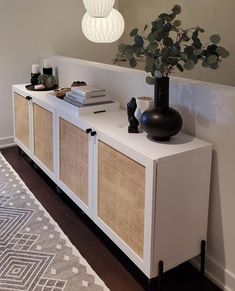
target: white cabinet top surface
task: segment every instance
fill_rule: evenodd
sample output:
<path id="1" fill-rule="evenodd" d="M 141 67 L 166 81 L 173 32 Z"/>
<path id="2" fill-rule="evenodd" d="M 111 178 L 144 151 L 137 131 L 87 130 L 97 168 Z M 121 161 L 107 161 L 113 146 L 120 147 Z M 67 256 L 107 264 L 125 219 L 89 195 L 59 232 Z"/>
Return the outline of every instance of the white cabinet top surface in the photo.
<path id="1" fill-rule="evenodd" d="M 71 112 L 71 114 L 77 115 L 78 113 L 78 108 L 52 95 L 53 91 L 32 91 L 28 90 L 25 88 L 26 84 L 19 84 L 13 86 L 13 91 L 24 96 L 28 96 L 27 95 L 37 99 L 43 102 L 47 102 L 57 107 L 63 108 Z"/>
<path id="2" fill-rule="evenodd" d="M 78 112 L 76 107 L 68 103 L 53 96 L 48 95 L 48 92 L 40 92 L 28 91 L 25 87 L 25 85 L 16 85 L 12 87 L 14 91 L 25 96 L 28 95 L 55 106 L 55 109 L 62 109 L 66 110 L 68 114 L 84 122 L 99 133 L 107 136 L 113 140 L 123 144 L 153 160 L 158 160 L 158 159 L 176 155 L 195 150 L 199 150 L 208 147 L 212 147 L 211 144 L 197 138 L 181 133 L 174 137 L 168 142 L 153 142 L 147 138 L 146 133 L 134 134 L 128 134 L 128 125 L 127 112 L 124 110 L 120 110 L 105 112 L 104 113 L 90 114 L 78 116 Z"/>
<path id="3" fill-rule="evenodd" d="M 210 144 L 197 138 L 187 135 L 181 132 L 176 136 L 171 138 L 170 142 L 155 142 L 148 139 L 146 133 L 132 134 L 128 134 L 128 125 L 127 112 L 123 110 L 115 111 L 90 115 L 84 115 L 79 118 L 83 121 L 93 125 L 97 131 L 106 135 L 113 139 L 126 145 L 130 147 L 143 154 L 151 159 L 155 160 L 169 156 L 175 155 L 189 151 L 194 150 L 201 149 L 207 147 L 211 147 Z"/>

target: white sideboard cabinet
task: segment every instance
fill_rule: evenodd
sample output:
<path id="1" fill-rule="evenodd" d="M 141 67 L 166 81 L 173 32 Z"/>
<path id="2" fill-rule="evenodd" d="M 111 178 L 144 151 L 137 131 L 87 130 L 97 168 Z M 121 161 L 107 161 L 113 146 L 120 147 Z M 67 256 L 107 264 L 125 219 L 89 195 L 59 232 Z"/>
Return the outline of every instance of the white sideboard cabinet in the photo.
<path id="1" fill-rule="evenodd" d="M 166 271 L 200 254 L 202 242 L 206 240 L 208 213 L 212 147 L 209 143 L 182 133 L 172 138 L 171 142 L 161 143 L 156 143 L 149 140 L 144 133 L 138 134 L 128 134 L 126 112 L 119 109 L 111 111 L 81 115 L 72 106 L 45 93 L 27 91 L 23 85 L 14 85 L 13 89 L 15 136 L 15 141 L 50 177 L 94 222 L 136 265 L 149 279 L 156 277 L 160 273 L 159 266 Z"/>

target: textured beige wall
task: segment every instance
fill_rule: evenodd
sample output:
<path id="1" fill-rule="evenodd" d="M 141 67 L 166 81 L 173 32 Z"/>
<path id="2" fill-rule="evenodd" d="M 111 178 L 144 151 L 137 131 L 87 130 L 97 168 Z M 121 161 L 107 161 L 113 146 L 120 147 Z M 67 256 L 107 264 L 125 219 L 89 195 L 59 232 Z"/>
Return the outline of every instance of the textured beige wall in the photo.
<path id="1" fill-rule="evenodd" d="M 155 19 L 160 13 L 169 11 L 176 4 L 182 5 L 182 13 L 178 18 L 183 21 L 183 26 L 188 27 L 199 25 L 206 29 L 205 36 L 209 36 L 215 33 L 221 34 L 222 40 L 221 44 L 229 50 L 231 54 L 231 56 L 223 62 L 222 66 L 217 71 L 213 71 L 210 69 L 201 68 L 201 65 L 191 71 L 184 72 L 183 74 L 177 71 L 177 76 L 178 76 L 223 84 L 235 86 L 235 34 L 232 32 L 235 25 L 235 19 L 234 15 L 235 7 L 235 0 L 212 0 L 208 1 L 200 0 L 196 1 L 190 0 L 185 1 L 181 0 L 176 1 L 172 0 L 120 0 L 119 3 L 121 12 L 125 18 L 126 26 L 125 32 L 120 42 L 129 42 L 130 40 L 129 33 L 133 28 L 138 27 L 142 29 L 146 23 L 148 23 Z"/>
<path id="2" fill-rule="evenodd" d="M 102 45 L 89 42 L 82 33 L 81 25 L 81 21 L 85 11 L 82 0 L 43 0 L 39 1 L 33 0 L 22 0 L 18 1 L 0 0 L 0 33 L 1 37 L 0 48 L 0 85 L 1 89 L 0 98 L 0 146 L 2 138 L 7 138 L 13 136 L 13 123 L 11 95 L 11 85 L 17 83 L 25 83 L 29 82 L 31 69 L 31 64 L 40 62 L 40 57 L 53 54 L 57 54 L 102 62 L 110 63 L 113 57 L 113 52 L 117 49 L 117 44 Z"/>

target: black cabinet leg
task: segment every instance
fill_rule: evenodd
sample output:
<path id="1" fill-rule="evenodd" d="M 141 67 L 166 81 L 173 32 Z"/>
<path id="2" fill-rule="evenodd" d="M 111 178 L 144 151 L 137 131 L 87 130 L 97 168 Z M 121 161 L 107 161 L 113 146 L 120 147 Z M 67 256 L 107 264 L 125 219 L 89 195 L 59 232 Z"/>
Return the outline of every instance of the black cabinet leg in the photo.
<path id="1" fill-rule="evenodd" d="M 205 258 L 206 246 L 206 242 L 207 241 L 203 240 L 201 242 L 201 255 L 200 253 L 201 259 L 201 265 L 200 272 L 203 277 L 204 277 L 205 269 Z"/>
<path id="2" fill-rule="evenodd" d="M 19 156 L 22 156 L 22 152 L 23 153 L 21 148 L 19 146 L 18 149 Z"/>
<path id="3" fill-rule="evenodd" d="M 56 186 L 56 191 L 58 195 L 59 193 L 59 195 L 63 193 L 62 189 L 57 185 Z"/>
<path id="4" fill-rule="evenodd" d="M 158 282 L 158 290 L 160 291 L 161 289 L 163 276 L 164 270 L 164 263 L 163 261 L 159 261 L 159 267 Z"/>
<path id="5" fill-rule="evenodd" d="M 34 161 L 33 166 L 35 170 L 37 170 L 40 168 L 38 166 Z"/>

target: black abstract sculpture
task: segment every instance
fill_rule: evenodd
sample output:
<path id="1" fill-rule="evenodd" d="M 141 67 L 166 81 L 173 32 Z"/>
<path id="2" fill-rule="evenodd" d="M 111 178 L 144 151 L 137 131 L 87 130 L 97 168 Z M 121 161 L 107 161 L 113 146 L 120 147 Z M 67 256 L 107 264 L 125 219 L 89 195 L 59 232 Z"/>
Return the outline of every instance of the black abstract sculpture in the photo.
<path id="1" fill-rule="evenodd" d="M 137 106 L 136 99 L 133 97 L 127 105 L 127 111 L 129 124 L 130 124 L 128 128 L 128 132 L 131 133 L 139 133 L 138 129 L 139 123 L 139 122 L 136 118 L 134 114 L 136 110 Z"/>

